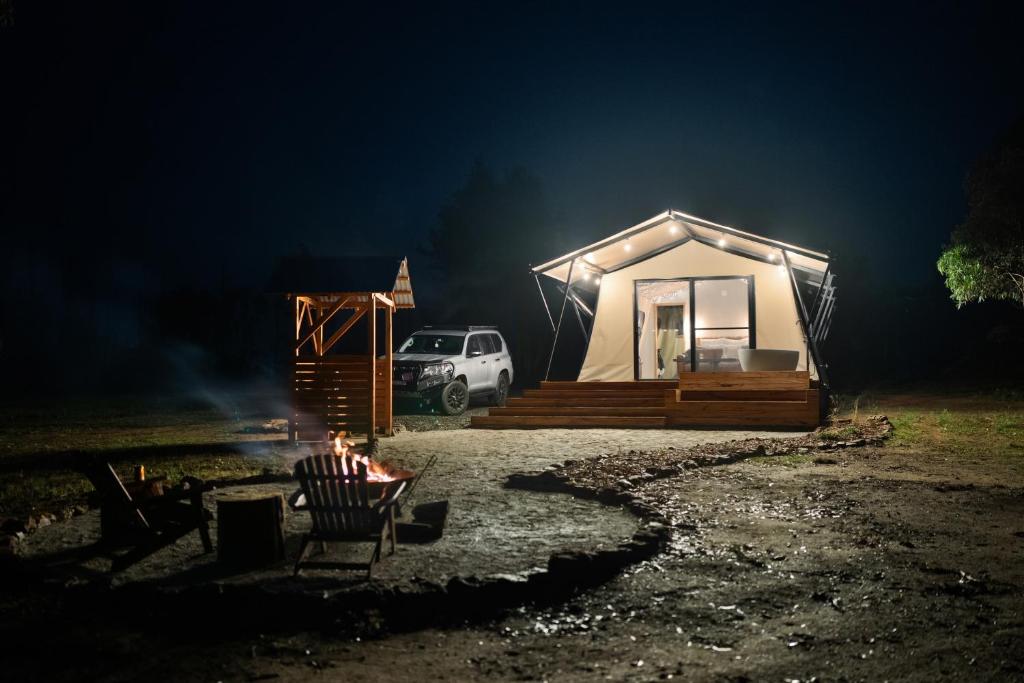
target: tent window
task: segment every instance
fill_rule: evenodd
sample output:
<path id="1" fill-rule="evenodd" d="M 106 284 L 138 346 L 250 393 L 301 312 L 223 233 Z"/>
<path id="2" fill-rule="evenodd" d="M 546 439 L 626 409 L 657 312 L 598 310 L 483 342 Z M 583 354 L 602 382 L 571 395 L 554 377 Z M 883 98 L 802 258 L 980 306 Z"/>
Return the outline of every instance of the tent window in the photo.
<path id="1" fill-rule="evenodd" d="M 739 371 L 738 350 L 755 346 L 753 276 L 737 277 L 683 278 L 664 280 L 635 280 L 635 378 L 640 379 L 674 379 L 680 372 L 697 371 Z"/>

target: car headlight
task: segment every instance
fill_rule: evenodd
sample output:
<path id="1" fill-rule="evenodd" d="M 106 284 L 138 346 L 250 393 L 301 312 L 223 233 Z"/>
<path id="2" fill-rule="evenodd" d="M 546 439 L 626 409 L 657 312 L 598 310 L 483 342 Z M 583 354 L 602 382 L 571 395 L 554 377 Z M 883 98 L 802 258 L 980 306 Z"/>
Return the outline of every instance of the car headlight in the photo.
<path id="1" fill-rule="evenodd" d="M 422 368 L 420 378 L 424 379 L 436 376 L 442 377 L 446 380 L 450 380 L 454 372 L 454 365 L 450 362 L 445 362 L 426 365 Z"/>

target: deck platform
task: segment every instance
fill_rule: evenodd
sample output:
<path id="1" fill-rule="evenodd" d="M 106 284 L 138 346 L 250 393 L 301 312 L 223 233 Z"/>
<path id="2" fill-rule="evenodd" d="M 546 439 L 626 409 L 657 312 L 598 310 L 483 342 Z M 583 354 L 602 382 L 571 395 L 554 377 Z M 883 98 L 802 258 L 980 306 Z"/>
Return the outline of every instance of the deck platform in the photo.
<path id="1" fill-rule="evenodd" d="M 652 380 L 628 382 L 595 382 L 545 381 L 536 389 L 525 390 L 522 398 L 510 398 L 505 407 L 491 408 L 488 416 L 472 416 L 471 426 L 475 428 L 500 429 L 561 428 L 663 428 L 713 427 L 813 429 L 821 423 L 819 388 L 806 371 L 789 372 L 732 372 L 682 373 L 678 381 Z"/>

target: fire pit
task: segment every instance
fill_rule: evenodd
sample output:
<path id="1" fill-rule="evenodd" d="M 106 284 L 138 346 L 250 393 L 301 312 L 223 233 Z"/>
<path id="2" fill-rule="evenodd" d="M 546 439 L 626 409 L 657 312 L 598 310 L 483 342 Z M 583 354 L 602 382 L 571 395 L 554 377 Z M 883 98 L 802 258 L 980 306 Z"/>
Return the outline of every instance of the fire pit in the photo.
<path id="1" fill-rule="evenodd" d="M 338 463 L 343 473 L 348 474 L 343 455 L 353 457 L 367 466 L 367 485 L 370 494 L 378 499 L 383 497 L 393 484 L 401 482 L 411 482 L 417 475 L 411 471 L 395 467 L 386 461 L 378 462 L 353 450 L 354 442 L 335 437 L 332 450 L 333 454 L 339 457 Z"/>
<path id="2" fill-rule="evenodd" d="M 369 494 L 377 499 L 383 499 L 392 485 L 398 482 L 410 482 L 402 494 L 404 498 L 397 508 L 397 517 L 403 517 L 402 507 L 409 503 L 411 493 L 417 482 L 413 481 L 422 476 L 437 460 L 436 455 L 430 459 L 419 475 L 411 471 L 391 466 L 387 461 L 377 462 L 352 450 L 353 442 L 336 437 L 333 443 L 333 453 L 338 457 L 343 471 L 345 471 L 344 456 L 353 457 L 367 466 L 367 485 Z M 448 500 L 417 504 L 412 509 L 412 521 L 399 522 L 397 526 L 399 543 L 428 543 L 440 539 L 443 533 L 449 508 Z"/>

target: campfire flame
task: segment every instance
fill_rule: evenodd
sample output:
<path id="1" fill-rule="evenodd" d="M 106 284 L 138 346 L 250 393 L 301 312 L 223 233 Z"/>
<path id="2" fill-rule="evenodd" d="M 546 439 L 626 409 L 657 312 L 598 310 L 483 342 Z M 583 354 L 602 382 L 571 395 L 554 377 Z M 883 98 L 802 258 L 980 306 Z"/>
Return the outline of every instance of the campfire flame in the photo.
<path id="1" fill-rule="evenodd" d="M 394 478 L 385 467 L 366 456 L 358 453 L 352 450 L 354 443 L 348 440 L 344 440 L 339 436 L 334 439 L 334 454 L 339 457 L 348 456 L 364 464 L 367 468 L 367 481 L 378 482 L 389 482 L 394 480 Z M 348 474 L 346 462 L 344 458 L 341 461 L 342 470 L 344 474 Z"/>

